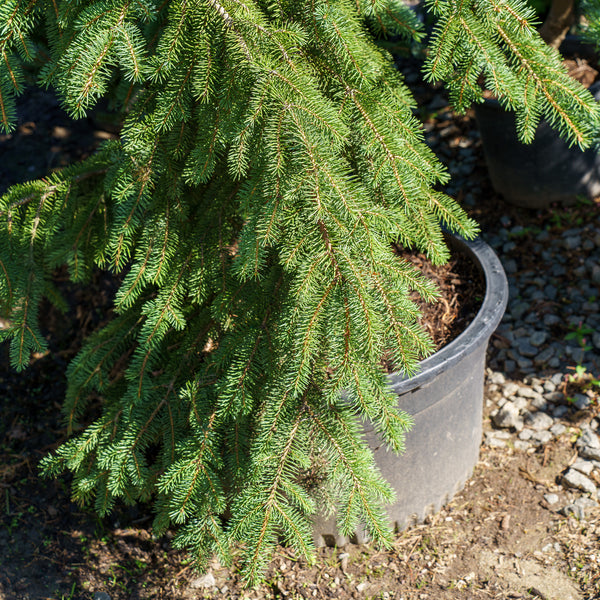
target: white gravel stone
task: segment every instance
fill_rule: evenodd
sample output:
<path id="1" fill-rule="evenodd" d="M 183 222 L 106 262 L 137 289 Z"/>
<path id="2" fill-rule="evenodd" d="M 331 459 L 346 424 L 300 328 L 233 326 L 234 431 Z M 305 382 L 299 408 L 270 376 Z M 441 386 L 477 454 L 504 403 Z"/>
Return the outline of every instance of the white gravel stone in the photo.
<path id="1" fill-rule="evenodd" d="M 559 496 L 553 493 L 549 493 L 544 495 L 544 498 L 549 505 L 553 505 L 557 503 L 559 500 Z"/>
<path id="2" fill-rule="evenodd" d="M 582 473 L 572 468 L 571 468 L 563 475 L 562 480 L 564 484 L 570 487 L 582 490 L 583 491 L 595 495 L 598 490 L 592 480 Z"/>
<path id="3" fill-rule="evenodd" d="M 537 445 L 546 444 L 553 439 L 553 435 L 547 430 L 540 430 L 542 431 L 537 431 L 532 435 L 531 441 Z"/>
<path id="4" fill-rule="evenodd" d="M 554 420 L 547 414 L 543 412 L 530 413 L 525 420 L 526 425 L 532 429 L 538 431 L 547 430 L 554 424 Z"/>
<path id="5" fill-rule="evenodd" d="M 501 385 L 505 383 L 505 377 L 503 373 L 501 372 L 493 372 L 490 376 L 490 381 L 491 383 Z"/>
<path id="6" fill-rule="evenodd" d="M 567 430 L 567 428 L 564 424 L 560 423 L 555 423 L 549 430 L 555 437 L 559 437 L 560 436 Z"/>
<path id="7" fill-rule="evenodd" d="M 586 475 L 590 475 L 595 467 L 594 462 L 585 460 L 578 458 L 571 466 L 571 468 L 576 470 Z"/>
<path id="8" fill-rule="evenodd" d="M 507 446 L 507 444 L 506 440 L 493 437 L 490 437 L 486 438 L 485 443 L 488 447 L 495 448 L 503 448 Z"/>
<path id="9" fill-rule="evenodd" d="M 213 574 L 209 572 L 202 576 L 195 579 L 190 583 L 190 587 L 194 589 L 203 589 L 215 587 L 216 581 Z"/>
<path id="10" fill-rule="evenodd" d="M 503 389 L 503 393 L 505 397 L 507 397 L 514 396 L 519 389 L 519 385 L 513 382 L 509 382 L 504 385 Z"/>
<path id="11" fill-rule="evenodd" d="M 589 428 L 582 428 L 581 436 L 576 440 L 576 445 L 579 449 L 584 447 L 600 449 L 600 438 Z"/>
<path id="12" fill-rule="evenodd" d="M 533 446 L 528 441 L 520 440 L 516 440 L 513 445 L 516 450 L 522 451 L 526 451 Z"/>
<path id="13" fill-rule="evenodd" d="M 584 447 L 579 447 L 578 452 L 581 457 L 597 461 L 600 461 L 600 448 L 596 448 L 588 446 Z"/>
<path id="14" fill-rule="evenodd" d="M 548 402 L 542 397 L 544 396 L 539 396 L 539 397 L 532 399 L 530 405 L 540 411 L 546 411 L 548 408 Z"/>
<path id="15" fill-rule="evenodd" d="M 504 404 L 493 417 L 494 425 L 499 428 L 511 428 L 520 431 L 523 427 L 523 420 L 520 416 L 520 412 L 518 407 L 514 403 L 509 401 Z"/>
<path id="16" fill-rule="evenodd" d="M 520 386 L 519 385 L 517 395 L 523 398 L 535 398 L 540 396 L 539 392 L 537 392 L 531 388 L 527 386 Z"/>
<path id="17" fill-rule="evenodd" d="M 525 441 L 531 439 L 534 433 L 534 430 L 528 428 L 524 428 L 518 435 L 519 439 Z"/>
<path id="18" fill-rule="evenodd" d="M 584 508 L 594 508 L 599 506 L 598 502 L 590 498 L 586 497 L 579 497 L 581 498 L 577 498 L 574 502 L 575 505 L 581 506 Z"/>
<path id="19" fill-rule="evenodd" d="M 573 504 L 568 504 L 560 511 L 566 516 L 574 516 L 576 519 L 581 520 L 585 519 L 585 510 L 583 507 Z"/>
<path id="20" fill-rule="evenodd" d="M 551 543 L 549 544 L 548 544 L 542 548 L 541 552 L 545 553 L 550 552 L 554 550 L 554 547 L 552 543 Z"/>
<path id="21" fill-rule="evenodd" d="M 526 399 L 521 397 L 518 397 L 514 398 L 513 402 L 517 408 L 521 411 L 526 410 L 529 405 L 529 401 Z"/>

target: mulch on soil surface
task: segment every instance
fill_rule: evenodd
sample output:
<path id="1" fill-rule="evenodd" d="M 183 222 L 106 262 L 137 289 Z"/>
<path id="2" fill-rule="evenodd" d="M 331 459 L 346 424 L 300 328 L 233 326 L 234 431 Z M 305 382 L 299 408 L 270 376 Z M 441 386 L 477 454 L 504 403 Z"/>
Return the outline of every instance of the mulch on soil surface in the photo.
<path id="1" fill-rule="evenodd" d="M 428 303 L 422 300 L 415 291 L 411 296 L 412 300 L 416 302 L 421 312 L 420 322 L 433 341 L 435 348 L 439 350 L 460 335 L 474 318 L 481 306 L 485 290 L 485 286 L 482 275 L 471 260 L 465 255 L 455 253 L 445 265 L 434 265 L 422 253 L 412 252 L 401 255 L 419 269 L 422 274 L 435 283 L 440 295 L 436 303 Z"/>
<path id="2" fill-rule="evenodd" d="M 10 370 L 6 348 L 1 348 L 0 373 L 0 599 L 17 600 L 65 599 L 101 600 L 213 598 L 369 598 L 417 600 L 544 598 L 542 590 L 521 589 L 518 575 L 533 563 L 543 576 L 567 590 L 560 600 L 567 600 L 572 585 L 581 600 L 600 597 L 600 519 L 597 515 L 581 522 L 557 514 L 542 499 L 573 457 L 569 440 L 557 441 L 532 455 L 504 449 L 482 448 L 481 462 L 462 493 L 425 523 L 399 534 L 393 547 L 385 551 L 370 545 L 320 549 L 316 565 L 307 565 L 286 548 L 277 548 L 264 584 L 253 590 L 244 589 L 235 569 L 213 564 L 205 577 L 195 572 L 186 554 L 172 550 L 169 535 L 157 540 L 151 535 L 151 507 L 120 508 L 104 521 L 70 502 L 69 479 L 40 480 L 36 466 L 42 456 L 66 439 L 60 408 L 65 387 L 64 370 L 85 334 L 101 324 L 109 315 L 115 283 L 99 272 L 92 287 L 64 289 L 72 308 L 65 316 L 47 307 L 44 325 L 50 335 L 51 353 L 33 357 L 30 369 L 19 375 Z M 31 107 L 16 136 L 0 142 L 5 150 L 0 173 L 3 182 L 41 175 L 45 169 L 83 155 L 110 132 L 94 135 L 94 123 L 86 120 L 87 133 L 76 133 L 73 124 L 62 121 L 56 126 L 56 106 L 49 102 L 49 113 Z M 530 223 L 535 214 L 505 206 L 490 188 L 481 155 L 471 183 L 483 190 L 477 204 L 469 209 L 483 227 L 495 225 L 501 217 L 516 223 Z M 430 124 L 437 131 L 452 129 L 445 157 L 452 159 L 462 140 L 474 140 L 472 116 L 445 117 L 428 116 Z M 33 144 L 25 145 L 29 130 L 46 133 Z M 568 209 L 569 219 L 585 218 L 585 208 Z M 561 551 L 540 553 L 541 547 L 560 543 Z M 442 320 L 456 321 L 442 301 Z M 54 131 L 62 136 L 52 138 L 56 146 L 48 155 L 48 138 Z M 25 148 L 27 155 L 18 157 L 12 153 Z M 435 90 L 424 90 L 433 97 Z"/>

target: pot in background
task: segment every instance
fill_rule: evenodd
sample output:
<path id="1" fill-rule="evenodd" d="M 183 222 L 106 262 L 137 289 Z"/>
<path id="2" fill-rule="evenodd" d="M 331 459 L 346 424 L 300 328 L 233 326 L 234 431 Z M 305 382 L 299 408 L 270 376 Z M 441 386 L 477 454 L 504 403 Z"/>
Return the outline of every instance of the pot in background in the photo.
<path id="1" fill-rule="evenodd" d="M 523 144 L 517 138 L 514 113 L 504 110 L 497 100 L 487 100 L 474 107 L 490 178 L 495 191 L 499 193 L 511 204 L 527 208 L 544 208 L 553 203 L 573 204 L 578 196 L 592 198 L 600 195 L 600 155 L 594 148 L 583 151 L 576 147 L 569 147 L 545 121 L 541 121 L 532 144 Z M 598 100 L 600 96 L 597 88 L 589 88 Z"/>

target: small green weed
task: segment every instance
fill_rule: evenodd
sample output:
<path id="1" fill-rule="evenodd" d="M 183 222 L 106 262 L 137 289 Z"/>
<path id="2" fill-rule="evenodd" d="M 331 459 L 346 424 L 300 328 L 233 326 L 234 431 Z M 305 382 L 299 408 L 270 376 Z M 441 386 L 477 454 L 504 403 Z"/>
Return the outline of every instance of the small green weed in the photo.
<path id="1" fill-rule="evenodd" d="M 70 592 L 68 596 L 63 594 L 61 597 L 61 600 L 73 600 L 75 597 L 76 586 L 77 586 L 76 582 L 74 582 L 71 588 Z"/>
<path id="2" fill-rule="evenodd" d="M 576 326 L 572 326 L 572 330 L 564 336 L 565 341 L 572 340 L 576 340 L 578 345 L 583 351 L 587 351 L 591 349 L 591 347 L 587 342 L 587 336 L 588 336 L 594 333 L 594 329 L 582 323 L 580 323 Z"/>

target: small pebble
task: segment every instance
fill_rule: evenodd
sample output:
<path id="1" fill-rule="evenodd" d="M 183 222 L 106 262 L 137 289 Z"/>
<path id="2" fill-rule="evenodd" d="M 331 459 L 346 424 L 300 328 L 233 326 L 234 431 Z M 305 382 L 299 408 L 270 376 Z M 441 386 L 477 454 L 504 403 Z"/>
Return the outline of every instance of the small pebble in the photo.
<path id="1" fill-rule="evenodd" d="M 542 431 L 537 431 L 532 435 L 531 441 L 537 445 L 541 445 L 546 444 L 552 440 L 553 436 L 551 432 L 547 430 L 540 430 Z"/>
<path id="2" fill-rule="evenodd" d="M 520 386 L 518 389 L 518 395 L 523 398 L 535 398 L 539 396 L 539 393 L 534 390 L 530 387 L 526 386 Z"/>
<path id="3" fill-rule="evenodd" d="M 564 245 L 567 250 L 574 250 L 580 247 L 581 243 L 581 237 L 577 235 L 573 236 L 565 237 L 564 241 Z"/>
<path id="4" fill-rule="evenodd" d="M 202 576 L 195 579 L 190 583 L 190 587 L 194 589 L 203 589 L 215 587 L 216 581 L 213 574 L 209 572 Z"/>
<path id="5" fill-rule="evenodd" d="M 528 427 L 537 431 L 547 430 L 555 423 L 551 416 L 543 412 L 530 413 L 525 420 L 525 422 Z"/>
<path id="6" fill-rule="evenodd" d="M 490 438 L 486 438 L 485 443 L 488 446 L 492 448 L 503 448 L 507 446 L 507 444 L 506 440 L 501 439 L 493 437 L 488 437 Z"/>
<path id="7" fill-rule="evenodd" d="M 559 405 L 554 409 L 552 413 L 555 418 L 561 418 L 565 416 L 569 411 L 567 407 L 563 405 Z"/>
<path id="8" fill-rule="evenodd" d="M 575 488 L 588 493 L 595 495 L 597 491 L 596 487 L 592 480 L 585 475 L 570 467 L 562 478 L 563 483 L 569 487 Z"/>
<path id="9" fill-rule="evenodd" d="M 582 426 L 581 434 L 576 442 L 576 446 L 579 448 L 587 447 L 588 448 L 600 449 L 600 439 L 596 433 L 589 428 L 583 428 Z"/>
<path id="10" fill-rule="evenodd" d="M 512 402 L 508 400 L 498 411 L 493 418 L 494 425 L 499 428 L 511 428 L 520 431 L 523 427 L 523 420 L 520 416 L 518 407 Z"/>
<path id="11" fill-rule="evenodd" d="M 559 500 L 559 496 L 553 493 L 549 493 L 544 495 L 544 498 L 549 505 L 553 505 L 557 503 Z"/>
<path id="12" fill-rule="evenodd" d="M 527 440 L 531 439 L 534 433 L 534 430 L 527 428 L 525 428 L 521 431 L 520 431 L 518 435 L 519 439 L 524 441 Z"/>
<path id="13" fill-rule="evenodd" d="M 590 475 L 593 470 L 594 470 L 595 466 L 593 462 L 579 458 L 570 467 L 586 475 Z"/>
<path id="14" fill-rule="evenodd" d="M 528 399 L 520 397 L 515 397 L 513 401 L 514 405 L 521 411 L 524 411 L 528 407 L 530 402 Z"/>
<path id="15" fill-rule="evenodd" d="M 589 407 L 591 403 L 591 399 L 585 394 L 578 393 L 573 396 L 573 403 L 578 410 L 583 410 Z"/>
<path id="16" fill-rule="evenodd" d="M 595 508 L 599 506 L 598 502 L 590 498 L 586 497 L 579 497 L 581 498 L 577 498 L 574 502 L 575 505 L 581 506 L 584 508 Z"/>
<path id="17" fill-rule="evenodd" d="M 544 395 L 544 398 L 548 401 L 554 403 L 558 403 L 563 401 L 565 397 L 563 393 L 555 391 L 548 393 Z"/>
<path id="18" fill-rule="evenodd" d="M 544 331 L 536 331 L 529 337 L 529 343 L 536 348 L 542 346 L 546 341 L 549 335 Z"/>
<path id="19" fill-rule="evenodd" d="M 585 519 L 585 511 L 584 507 L 574 504 L 569 504 L 564 507 L 560 512 L 566 516 L 572 516 L 579 520 Z"/>
<path id="20" fill-rule="evenodd" d="M 513 444 L 513 445 L 516 450 L 523 451 L 527 451 L 530 447 L 531 449 L 531 444 L 527 441 L 521 440 L 516 440 Z"/>
<path id="21" fill-rule="evenodd" d="M 597 461 L 600 461 L 600 448 L 588 446 L 578 448 L 578 452 L 581 457 Z"/>
<path id="22" fill-rule="evenodd" d="M 504 384 L 506 380 L 504 374 L 501 372 L 493 372 L 490 377 L 490 382 L 498 385 L 502 385 Z"/>
<path id="23" fill-rule="evenodd" d="M 549 430 L 555 437 L 559 437 L 567 430 L 566 426 L 561 423 L 555 423 Z"/>
<path id="24" fill-rule="evenodd" d="M 551 543 L 543 547 L 542 550 L 543 553 L 547 553 L 553 551 L 554 551 L 554 545 Z"/>

